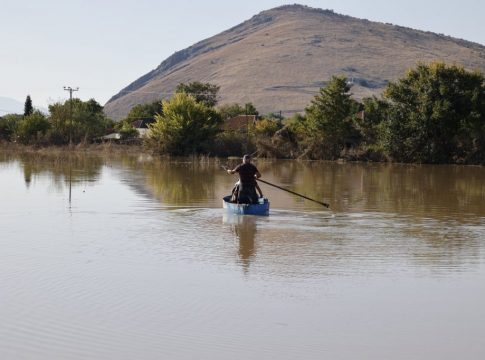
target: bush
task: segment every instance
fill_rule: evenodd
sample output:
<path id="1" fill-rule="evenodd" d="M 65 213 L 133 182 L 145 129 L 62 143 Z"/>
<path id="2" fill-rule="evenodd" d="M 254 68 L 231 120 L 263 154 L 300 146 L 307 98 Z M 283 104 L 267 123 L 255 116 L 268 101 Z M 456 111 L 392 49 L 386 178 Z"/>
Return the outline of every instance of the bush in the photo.
<path id="1" fill-rule="evenodd" d="M 248 138 L 246 133 L 244 133 L 233 131 L 225 131 L 218 133 L 214 140 L 207 149 L 210 154 L 223 157 L 236 156 L 241 156 L 247 153 L 251 153 L 255 151 L 255 145 L 251 142 L 248 143 Z"/>
<path id="2" fill-rule="evenodd" d="M 326 87 L 320 89 L 319 95 L 315 96 L 310 106 L 305 109 L 306 117 L 304 122 L 306 133 L 306 145 L 305 156 L 318 159 L 335 159 L 339 157 L 343 149 L 348 145 L 352 146 L 359 141 L 359 134 L 354 125 L 354 116 L 359 109 L 359 104 L 355 101 L 351 99 L 350 88 L 345 77 L 338 77 L 334 76 L 329 82 Z"/>
<path id="3" fill-rule="evenodd" d="M 429 65 L 419 64 L 416 69 L 409 71 L 407 75 L 395 82 L 389 84 L 384 95 L 389 102 L 389 119 L 385 122 L 384 143 L 388 152 L 395 160 L 407 162 L 430 163 L 442 163 L 475 161 L 484 157 L 485 129 L 485 80 L 482 74 L 468 71 L 458 66 L 447 66 L 443 63 L 437 62 Z"/>
<path id="4" fill-rule="evenodd" d="M 42 113 L 38 111 L 34 111 L 31 115 L 24 117 L 20 122 L 18 126 L 16 134 L 18 137 L 19 141 L 25 144 L 36 144 L 45 139 L 44 137 L 50 127 L 50 124 L 47 118 Z"/>
<path id="5" fill-rule="evenodd" d="M 270 119 L 263 119 L 256 121 L 256 122 L 254 126 L 254 132 L 256 136 L 263 137 L 270 137 L 274 135 L 281 127 L 280 122 Z"/>
<path id="6" fill-rule="evenodd" d="M 356 122 L 357 123 L 357 127 L 361 134 L 363 142 L 367 145 L 380 143 L 383 135 L 383 128 L 385 121 L 388 117 L 389 111 L 389 104 L 385 101 L 377 98 L 375 96 L 363 99 L 363 103 L 364 117 Z"/>
<path id="7" fill-rule="evenodd" d="M 146 118 L 153 118 L 157 114 L 162 114 L 163 112 L 162 100 L 157 100 L 151 103 L 143 104 L 138 104 L 131 108 L 125 119 L 126 122 L 131 122 L 135 120 Z"/>
<path id="8" fill-rule="evenodd" d="M 118 131 L 121 137 L 121 140 L 131 140 L 137 138 L 138 138 L 139 134 L 137 129 L 135 129 L 132 125 L 127 122 L 123 122 L 122 125 Z"/>
<path id="9" fill-rule="evenodd" d="M 14 114 L 7 114 L 0 118 L 0 140 L 12 141 L 17 130 L 19 124 L 23 117 L 22 115 Z"/>
<path id="10" fill-rule="evenodd" d="M 52 126 L 52 133 L 49 138 L 55 139 L 56 143 L 62 143 L 67 144 L 71 138 L 73 143 L 78 143 L 82 141 L 87 142 L 94 140 L 96 138 L 105 134 L 108 127 L 111 126 L 110 122 L 103 113 L 103 107 L 93 99 L 91 99 L 85 102 L 75 98 L 62 103 L 57 103 L 49 105 L 50 119 Z"/>
<path id="11" fill-rule="evenodd" d="M 156 115 L 154 124 L 149 125 L 148 137 L 146 141 L 147 146 L 159 153 L 178 155 L 185 155 L 206 152 L 209 147 L 210 143 L 214 141 L 215 137 L 220 130 L 221 120 L 220 116 L 214 109 L 196 101 L 194 97 L 185 93 L 177 93 L 168 101 L 163 101 L 163 114 Z"/>

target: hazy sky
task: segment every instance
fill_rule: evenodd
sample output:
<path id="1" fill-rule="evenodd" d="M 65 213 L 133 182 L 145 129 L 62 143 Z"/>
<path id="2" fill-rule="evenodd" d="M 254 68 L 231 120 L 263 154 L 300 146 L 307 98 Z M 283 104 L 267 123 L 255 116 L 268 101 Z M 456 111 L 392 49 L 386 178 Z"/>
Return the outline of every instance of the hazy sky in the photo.
<path id="1" fill-rule="evenodd" d="M 68 95 L 63 86 L 77 86 L 81 89 L 75 94 L 82 99 L 94 98 L 103 105 L 109 98 L 131 82 L 156 67 L 166 58 L 175 52 L 236 25 L 261 11 L 281 5 L 295 3 L 278 0 L 247 0 L 243 1 L 215 0 L 195 1 L 181 0 L 0 0 L 0 96 L 10 97 L 23 102 L 27 94 L 31 95 L 35 106 L 45 106 L 55 101 L 67 99 Z M 449 0 L 435 1 L 413 0 L 302 0 L 297 3 L 319 8 L 332 9 L 338 13 L 440 33 L 480 43 L 485 45 L 485 0 Z"/>

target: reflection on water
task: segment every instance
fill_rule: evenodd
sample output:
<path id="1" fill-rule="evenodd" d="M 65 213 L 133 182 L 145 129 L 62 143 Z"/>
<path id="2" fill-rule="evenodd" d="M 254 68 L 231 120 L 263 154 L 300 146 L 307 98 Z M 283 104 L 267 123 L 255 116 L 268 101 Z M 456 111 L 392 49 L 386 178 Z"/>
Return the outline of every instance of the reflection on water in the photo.
<path id="1" fill-rule="evenodd" d="M 360 359 L 428 359 L 485 358 L 482 342 L 485 294 L 485 169 L 480 167 L 394 165 L 388 164 L 343 164 L 323 162 L 258 161 L 257 165 L 266 180 L 331 204 L 330 211 L 282 191 L 260 185 L 271 202 L 270 217 L 228 215 L 222 210 L 222 197 L 229 192 L 236 178 L 223 172 L 216 161 L 160 160 L 142 156 L 53 156 L 0 154 L 0 245 L 0 282 L 4 291 L 0 299 L 0 359 L 70 359 L 103 358 L 183 359 L 206 358 L 216 359 L 241 358 L 318 359 L 325 358 L 354 359 L 357 352 Z M 66 208 L 70 169 L 72 173 L 72 208 Z"/>
<path id="2" fill-rule="evenodd" d="M 464 216 L 468 214 L 484 214 L 483 199 L 485 195 L 485 169 L 481 167 L 408 165 L 390 164 L 343 164 L 331 162 L 310 162 L 306 163 L 290 161 L 278 166 L 267 164 L 268 168 L 262 166 L 265 177 L 269 176 L 299 192 L 306 193 L 310 192 L 317 199 L 328 199 L 335 211 L 381 211 L 408 214 L 421 217 Z"/>
<path id="3" fill-rule="evenodd" d="M 77 153 L 64 153 L 57 156 L 37 154 L 23 154 L 15 155 L 4 153 L 0 155 L 0 163 L 8 164 L 14 162 L 19 163 L 23 173 L 23 177 L 26 187 L 29 187 L 33 181 L 44 177 L 49 180 L 50 185 L 58 191 L 64 190 L 70 179 L 75 183 L 89 182 L 97 180 L 100 174 L 104 161 L 100 156 L 88 156 Z M 72 169 L 75 169 L 73 173 Z"/>
<path id="4" fill-rule="evenodd" d="M 155 161 L 157 162 L 144 163 L 142 170 L 146 179 L 146 185 L 154 196 L 160 200 L 163 204 L 179 205 L 184 204 L 203 203 L 215 197 L 216 171 L 213 164 L 193 162 L 169 162 Z"/>
<path id="5" fill-rule="evenodd" d="M 265 179 L 311 197 L 330 202 L 333 210 L 337 212 L 361 212 L 374 211 L 409 215 L 419 218 L 446 218 L 470 221 L 485 214 L 485 169 L 481 167 L 378 164 L 342 164 L 331 162 L 265 161 L 259 161 L 258 166 Z M 99 180 L 103 168 L 117 168 L 124 172 L 123 178 L 133 189 L 150 197 L 156 198 L 164 205 L 182 206 L 187 205 L 218 206 L 222 195 L 229 193 L 236 178 L 221 171 L 217 162 L 202 162 L 157 160 L 134 156 L 116 157 L 111 159 L 75 153 L 71 155 L 55 156 L 24 154 L 18 155 L 0 154 L 0 163 L 19 163 L 23 173 L 23 178 L 27 187 L 37 178 L 45 177 L 53 187 L 60 191 L 64 189 L 71 164 L 73 182 L 90 182 Z M 270 196 L 274 208 L 313 210 L 319 209 L 318 205 L 308 203 L 299 198 L 261 184 L 264 192 Z"/>
<path id="6" fill-rule="evenodd" d="M 239 216 L 225 213 L 223 216 L 223 222 L 230 225 L 232 231 L 237 239 L 239 244 L 238 253 L 241 263 L 246 271 L 249 269 L 250 260 L 255 254 L 255 238 L 257 231 L 257 217 L 253 216 Z"/>

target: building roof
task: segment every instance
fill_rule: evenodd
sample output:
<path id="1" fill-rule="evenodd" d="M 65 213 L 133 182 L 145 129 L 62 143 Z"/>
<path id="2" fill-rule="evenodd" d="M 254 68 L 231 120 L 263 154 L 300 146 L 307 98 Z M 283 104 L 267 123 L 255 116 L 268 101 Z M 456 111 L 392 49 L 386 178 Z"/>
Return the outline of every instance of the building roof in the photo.
<path id="1" fill-rule="evenodd" d="M 255 115 L 239 115 L 225 120 L 223 126 L 224 130 L 233 131 L 239 131 L 241 130 L 246 131 L 248 124 L 253 124 L 257 121 L 257 116 Z"/>
<path id="2" fill-rule="evenodd" d="M 151 118 L 140 118 L 135 120 L 131 122 L 131 124 L 133 127 L 138 129 L 143 128 L 148 128 L 148 125 L 156 121 L 154 120 L 156 119 L 149 117 Z"/>

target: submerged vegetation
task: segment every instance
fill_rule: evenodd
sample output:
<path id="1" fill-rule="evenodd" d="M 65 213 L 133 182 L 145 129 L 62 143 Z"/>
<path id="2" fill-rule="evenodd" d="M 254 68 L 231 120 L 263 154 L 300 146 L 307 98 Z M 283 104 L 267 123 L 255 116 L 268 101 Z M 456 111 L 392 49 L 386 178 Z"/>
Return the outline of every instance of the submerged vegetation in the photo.
<path id="1" fill-rule="evenodd" d="M 40 146 L 98 142 L 102 135 L 117 131 L 120 141 L 139 138 L 139 133 L 133 126 L 133 120 L 148 120 L 148 131 L 142 142 L 146 149 L 157 154 L 184 155 L 236 156 L 246 153 L 257 153 L 262 157 L 315 159 L 337 159 L 426 163 L 485 164 L 485 80 L 482 73 L 469 71 L 460 66 L 437 63 L 419 64 L 398 80 L 389 83 L 382 96 L 365 98 L 360 102 L 352 98 L 351 85 L 344 76 L 333 76 L 313 99 L 303 113 L 284 119 L 277 114 L 260 115 L 252 103 L 217 105 L 218 85 L 196 82 L 178 85 L 175 96 L 167 100 L 134 106 L 125 119 L 117 124 L 105 117 L 102 106 L 92 99 L 86 102 L 76 99 L 49 105 L 49 117 L 33 109 L 29 96 L 24 115 L 9 114 L 0 118 L 0 141 Z"/>

